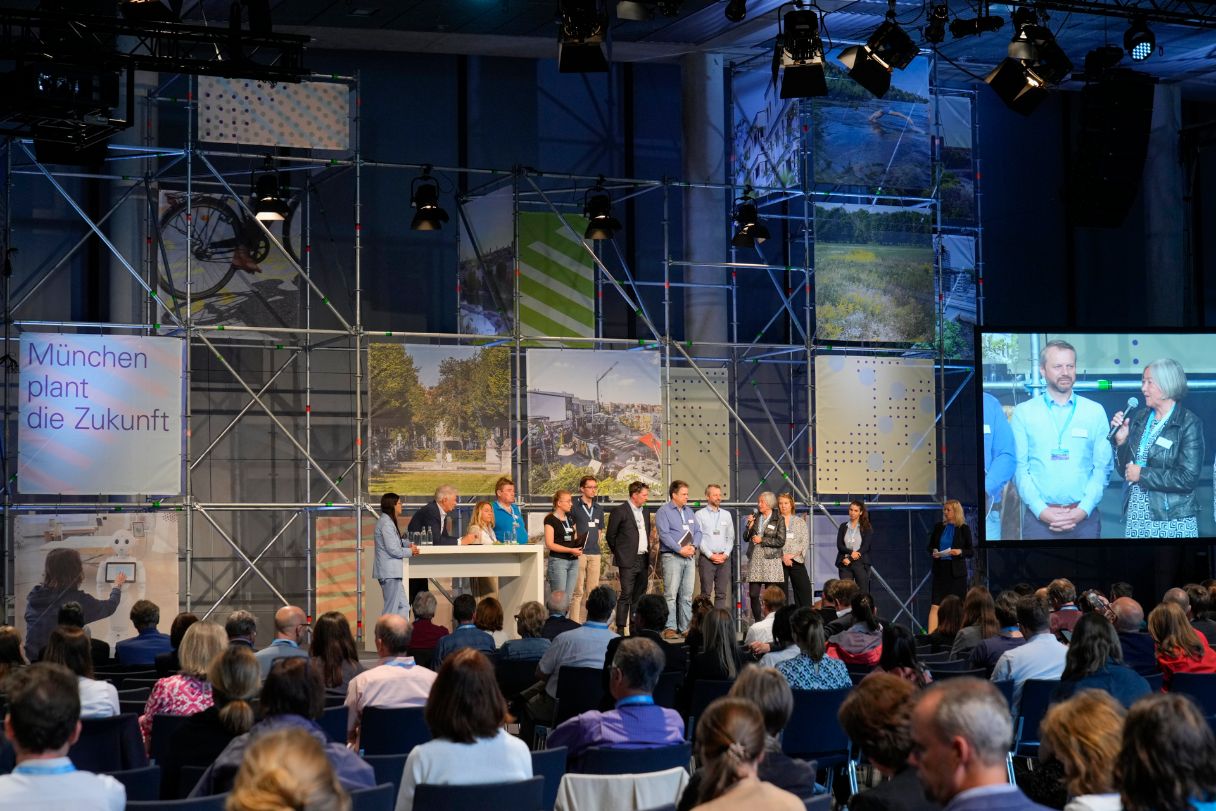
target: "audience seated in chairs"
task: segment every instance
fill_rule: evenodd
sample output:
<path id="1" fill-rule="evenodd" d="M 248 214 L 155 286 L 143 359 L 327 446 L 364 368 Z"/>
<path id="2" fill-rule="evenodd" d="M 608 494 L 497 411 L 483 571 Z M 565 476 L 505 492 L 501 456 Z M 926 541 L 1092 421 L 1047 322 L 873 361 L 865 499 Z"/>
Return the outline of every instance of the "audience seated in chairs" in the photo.
<path id="1" fill-rule="evenodd" d="M 75 627 L 84 629 L 85 624 L 83 608 L 78 602 L 71 601 L 65 603 L 59 608 L 58 617 L 58 625 Z M 90 636 L 90 645 L 92 662 L 95 668 L 110 663 L 110 645 L 105 641 L 94 639 Z M 89 630 L 85 629 L 87 636 Z"/>
<path id="2" fill-rule="evenodd" d="M 473 623 L 475 627 L 487 633 L 492 637 L 496 649 L 504 644 L 511 637 L 504 629 L 504 613 L 502 605 L 497 599 L 491 596 L 487 596 L 478 601 L 474 612 Z"/>
<path id="3" fill-rule="evenodd" d="M 972 650 L 982 641 L 997 635 L 1000 627 L 996 615 L 993 597 L 985 586 L 973 586 L 966 593 L 963 604 L 963 626 L 955 638 L 950 650 L 950 660 L 967 660 Z"/>
<path id="4" fill-rule="evenodd" d="M 708 595 L 698 594 L 692 598 L 691 606 L 690 623 L 684 640 L 688 655 L 694 655 L 702 650 L 704 641 L 702 630 L 704 619 L 714 607 L 713 601 Z"/>
<path id="5" fill-rule="evenodd" d="M 968 659 L 968 666 L 973 669 L 983 669 L 990 675 L 1001 656 L 1007 651 L 1025 644 L 1025 639 L 1020 630 L 1017 619 L 1017 604 L 1019 597 L 1015 591 L 1007 590 L 1001 592 L 995 600 L 994 610 L 999 628 L 997 634 L 982 640 L 971 650 Z"/>
<path id="6" fill-rule="evenodd" d="M 665 658 L 664 672 L 677 672 L 682 674 L 687 670 L 688 662 L 687 654 L 683 645 L 666 642 L 660 634 L 666 626 L 669 610 L 665 599 L 659 594 L 646 594 L 633 603 L 629 627 L 629 638 L 648 638 L 657 643 Z M 609 641 L 604 663 L 604 688 L 608 691 L 610 671 L 617 647 L 626 637 L 616 637 Z"/>
<path id="7" fill-rule="evenodd" d="M 791 793 L 805 801 L 810 800 L 815 792 L 815 764 L 791 757 L 783 753 L 779 736 L 789 721 L 794 707 L 793 694 L 783 676 L 774 668 L 750 666 L 744 669 L 730 689 L 730 697 L 747 700 L 756 705 L 762 713 L 766 734 L 764 755 L 757 768 L 757 778 Z M 696 803 L 704 773 L 699 769 L 692 777 L 677 807 L 678 811 L 689 811 Z"/>
<path id="8" fill-rule="evenodd" d="M 704 619 L 701 626 L 704 636 L 703 649 L 691 658 L 677 704 L 683 714 L 687 715 L 692 703 L 692 698 L 698 681 L 733 681 L 743 667 L 742 658 L 736 641 L 735 622 L 731 613 L 723 609 L 713 609 Z M 774 587 L 764 589 L 766 594 Z"/>
<path id="9" fill-rule="evenodd" d="M 345 692 L 350 681 L 364 670 L 359 661 L 356 643 L 349 624 L 344 614 L 338 611 L 331 611 L 323 614 L 315 622 L 309 650 L 312 665 L 320 671 L 324 685 L 328 689 Z"/>
<path id="10" fill-rule="evenodd" d="M 153 687 L 139 720 L 140 729 L 146 746 L 150 746 L 153 718 L 157 714 L 183 716 L 192 715 L 213 706 L 212 688 L 207 679 L 207 672 L 212 660 L 226 648 L 226 633 L 217 625 L 208 621 L 192 624 L 186 631 L 179 652 L 181 670 L 178 674 L 158 680 Z"/>
<path id="11" fill-rule="evenodd" d="M 565 591 L 558 590 L 550 592 L 546 600 L 546 608 L 549 615 L 542 628 L 541 636 L 551 641 L 564 632 L 581 627 L 580 624 L 567 616 L 569 605 L 569 596 Z"/>
<path id="12" fill-rule="evenodd" d="M 180 780 L 182 767 L 206 767 L 215 761 L 233 739 L 248 732 L 254 723 L 253 703 L 260 687 L 260 668 L 252 652 L 244 646 L 226 646 L 221 653 L 213 658 L 207 670 L 207 680 L 210 685 L 214 705 L 189 717 L 170 736 L 161 765 L 162 798 L 177 799 L 194 786 L 182 786 Z"/>
<path id="13" fill-rule="evenodd" d="M 750 649 L 754 655 L 762 655 L 768 651 L 773 639 L 772 628 L 776 611 L 786 605 L 786 595 L 783 589 L 777 586 L 770 585 L 763 590 L 760 595 L 761 611 L 761 618 L 748 627 L 744 640 L 744 645 Z"/>
<path id="14" fill-rule="evenodd" d="M 551 645 L 551 641 L 543 637 L 541 633 L 546 617 L 544 608 L 538 601 L 528 601 L 521 606 L 519 614 L 515 617 L 518 639 L 509 640 L 499 648 L 497 656 L 499 661 L 539 661 Z"/>
<path id="15" fill-rule="evenodd" d="M 189 796 L 194 797 L 223 793 L 228 790 L 249 746 L 264 734 L 288 728 L 302 729 L 322 743 L 343 787 L 348 790 L 371 787 L 374 783 L 374 771 L 355 753 L 340 743 L 327 743 L 324 730 L 316 723 L 324 707 L 324 688 L 318 673 L 303 658 L 288 658 L 275 663 L 261 690 L 260 705 L 265 717 L 252 726 L 249 732 L 234 738 L 200 779 Z"/>
<path id="16" fill-rule="evenodd" d="M 1191 626 L 1184 611 L 1177 603 L 1163 602 L 1150 613 L 1148 620 L 1148 630 L 1155 643 L 1158 664 L 1164 676 L 1164 686 L 1168 691 L 1172 674 L 1177 673 L 1216 673 L 1216 653 L 1209 646 L 1205 638 Z"/>
<path id="17" fill-rule="evenodd" d="M 179 649 L 186 630 L 200 619 L 195 614 L 187 612 L 178 613 L 171 624 L 169 636 L 171 649 L 167 652 L 157 655 L 155 659 L 155 669 L 158 677 L 163 678 L 177 673 L 180 669 Z"/>
<path id="18" fill-rule="evenodd" d="M 878 620 L 875 604 L 871 595 L 859 593 L 852 598 L 851 609 L 852 624 L 846 629 L 828 637 L 827 648 L 829 655 L 840 659 L 847 665 L 875 666 L 878 662 L 882 651 L 882 627 Z"/>
<path id="19" fill-rule="evenodd" d="M 1079 620 L 1082 613 L 1080 607 L 1076 605 L 1076 589 L 1073 583 L 1065 578 L 1057 578 L 1050 583 L 1047 588 L 1049 602 L 1051 607 L 1050 621 L 1050 631 L 1064 641 L 1070 637 L 1073 628 Z"/>
<path id="20" fill-rule="evenodd" d="M 307 616 L 302 608 L 290 605 L 279 608 L 274 614 L 275 635 L 270 645 L 256 653 L 264 680 L 274 662 L 283 658 L 308 658 L 308 652 L 301 645 L 308 631 Z"/>
<path id="21" fill-rule="evenodd" d="M 916 698 L 911 717 L 912 760 L 917 769 L 920 782 L 926 796 L 954 811 L 1048 811 L 1045 807 L 1032 803 L 1016 785 L 1009 785 L 1006 758 L 1012 744 L 1013 727 L 1008 705 L 998 689 L 992 683 L 968 677 L 961 677 L 936 684 L 920 692 Z"/>
<path id="22" fill-rule="evenodd" d="M 43 652 L 43 661 L 63 665 L 77 676 L 80 703 L 79 714 L 82 719 L 107 718 L 120 714 L 120 707 L 117 691 L 114 685 L 108 682 L 95 679 L 89 639 L 82 628 L 71 626 L 58 626 L 51 633 Z"/>
<path id="23" fill-rule="evenodd" d="M 14 626 L 0 626 L 0 718 L 7 709 L 7 700 L 4 683 L 8 676 L 24 667 L 28 664 L 25 659 L 22 640 L 19 632 Z"/>
<path id="24" fill-rule="evenodd" d="M 256 650 L 256 640 L 257 634 L 256 619 L 252 613 L 246 610 L 239 609 L 231 612 L 225 623 L 225 631 L 230 645 L 235 645 L 247 647 L 251 650 Z"/>
<path id="25" fill-rule="evenodd" d="M 1143 677 L 1123 664 L 1118 636 L 1110 622 L 1100 613 L 1088 613 L 1073 628 L 1071 642 L 1068 647 L 1060 685 L 1054 692 L 1053 700 L 1062 700 L 1085 689 L 1097 689 L 1105 691 L 1125 707 L 1130 707 L 1134 701 L 1150 692 L 1150 687 Z"/>
<path id="26" fill-rule="evenodd" d="M 775 667 L 777 663 L 790 659 L 798 655 L 799 650 L 793 636 L 790 619 L 798 607 L 787 604 L 776 611 L 774 615 L 773 628 L 773 642 L 763 654 L 760 660 L 761 667 Z"/>
<path id="27" fill-rule="evenodd" d="M 866 678 L 885 673 L 894 675 L 909 682 L 919 689 L 933 682 L 932 674 L 919 662 L 913 633 L 903 626 L 890 623 L 883 628 L 881 654 L 876 668 Z"/>
<path id="28" fill-rule="evenodd" d="M 1085 689 L 1049 709 L 1040 725 L 1040 761 L 1055 759 L 1062 764 L 1069 803 L 1065 807 L 1066 811 L 1118 811 L 1120 804 L 1114 777 L 1114 770 L 1122 739 L 1125 712 L 1123 706 L 1108 693 L 1097 689 Z"/>
<path id="29" fill-rule="evenodd" d="M 437 600 L 434 594 L 428 591 L 420 591 L 414 597 L 412 607 L 414 618 L 410 643 L 411 650 L 424 651 L 433 651 L 440 640 L 450 633 L 447 628 L 434 623 L 433 619 L 437 609 Z"/>
<path id="30" fill-rule="evenodd" d="M 376 649 L 382 663 L 354 677 L 348 684 L 345 705 L 348 709 L 348 741 L 358 750 L 359 726 L 363 711 L 369 707 L 394 708 L 422 706 L 426 703 L 436 677 L 435 672 L 416 663 L 414 659 L 406 655 L 409 638 L 409 625 L 406 619 L 397 615 L 390 614 L 380 617 L 375 626 L 374 635 Z"/>
<path id="31" fill-rule="evenodd" d="M 846 666 L 842 661 L 826 656 L 826 644 L 822 619 L 817 611 L 803 607 L 796 610 L 791 619 L 792 633 L 800 650 L 799 655 L 778 664 L 777 669 L 786 679 L 792 690 L 821 690 L 846 689 L 853 685 Z"/>
<path id="32" fill-rule="evenodd" d="M 929 647 L 931 652 L 949 651 L 958 633 L 962 627 L 962 599 L 953 593 L 943 598 L 937 613 L 937 626 L 933 632 L 917 641 Z"/>
<path id="33" fill-rule="evenodd" d="M 848 801 L 849 811 L 934 811 L 942 806 L 925 796 L 921 789 L 916 770 L 909 762 L 912 746 L 909 724 L 914 698 L 918 691 L 912 682 L 891 674 L 875 674 L 861 682 L 848 696 L 839 709 L 838 718 L 842 728 L 852 741 L 856 751 L 860 751 L 885 779 L 873 788 L 854 795 Z"/>
<path id="34" fill-rule="evenodd" d="M 674 710 L 658 706 L 654 703 L 653 693 L 666 664 L 664 653 L 652 638 L 630 636 L 618 645 L 610 668 L 609 691 L 615 703 L 615 708 L 606 712 L 592 711 L 583 713 L 560 724 L 548 735 L 547 746 L 551 748 L 567 747 L 569 771 L 578 771 L 582 754 L 591 747 L 648 748 L 684 742 L 684 724 L 679 714 Z"/>
<path id="35" fill-rule="evenodd" d="M 855 580 L 842 580 L 837 580 L 833 590 L 834 600 L 835 618 L 825 623 L 825 635 L 828 637 L 847 629 L 852 625 L 856 618 L 852 615 L 852 601 L 861 591 Z"/>
<path id="36" fill-rule="evenodd" d="M 696 807 L 705 811 L 804 811 L 805 803 L 795 795 L 759 778 L 758 767 L 767 750 L 767 734 L 761 710 L 752 702 L 741 698 L 728 697 L 713 701 L 698 721 L 695 738 L 702 763 Z"/>
<path id="37" fill-rule="evenodd" d="M 129 616 L 130 620 L 136 631 L 136 636 L 118 641 L 114 652 L 117 663 L 121 665 L 143 665 L 154 666 L 157 656 L 172 651 L 170 636 L 159 631 L 160 607 L 150 600 L 140 599 L 132 605 Z"/>
<path id="38" fill-rule="evenodd" d="M 289 728 L 263 735 L 250 745 L 236 775 L 231 794 L 226 803 L 226 811 L 267 811 L 271 809 L 306 809 L 310 811 L 349 811 L 351 799 L 339 782 L 322 746 L 315 738 L 302 730 Z"/>
<path id="39" fill-rule="evenodd" d="M 395 811 L 412 811 L 416 786 L 422 784 L 466 784 L 522 781 L 532 777 L 532 759 L 526 744 L 506 732 L 504 727 L 509 719 L 506 702 L 496 684 L 493 664 L 479 651 L 463 647 L 445 658 L 426 703 L 425 718 L 434 738 L 415 747 L 407 757 Z"/>
<path id="40" fill-rule="evenodd" d="M 461 648 L 472 648 L 492 655 L 496 650 L 496 644 L 490 634 L 476 627 L 474 620 L 477 604 L 475 598 L 470 594 L 460 594 L 452 602 L 454 630 L 439 641 L 436 647 L 432 667 L 438 670 L 446 656 Z"/>
<path id="41" fill-rule="evenodd" d="M 1058 640 L 1051 630 L 1048 605 L 1037 596 L 1019 598 L 1017 613 L 1020 630 L 1027 640 L 1025 644 L 1004 653 L 995 666 L 991 677 L 992 681 L 1013 681 L 1013 710 L 1018 711 L 1023 684 L 1030 679 L 1048 680 L 1059 679 L 1064 670 L 1067 647 Z"/>
<path id="42" fill-rule="evenodd" d="M 76 675 L 61 665 L 44 662 L 20 670 L 10 675 L 5 684 L 10 703 L 5 720 L 5 735 L 15 749 L 17 765 L 11 774 L 0 776 L 0 808 L 81 808 L 122 811 L 126 802 L 126 791 L 120 783 L 111 777 L 77 770 L 67 756 L 68 750 L 80 735 L 80 697 Z"/>
<path id="43" fill-rule="evenodd" d="M 1184 696 L 1173 694 L 1154 694 L 1135 703 L 1128 713 L 1124 725 L 1123 740 L 1115 770 L 1115 783 L 1119 788 L 1123 810 L 1134 811 L 1211 811 L 1216 808 L 1216 745 L 1211 728 L 1192 701 Z"/>

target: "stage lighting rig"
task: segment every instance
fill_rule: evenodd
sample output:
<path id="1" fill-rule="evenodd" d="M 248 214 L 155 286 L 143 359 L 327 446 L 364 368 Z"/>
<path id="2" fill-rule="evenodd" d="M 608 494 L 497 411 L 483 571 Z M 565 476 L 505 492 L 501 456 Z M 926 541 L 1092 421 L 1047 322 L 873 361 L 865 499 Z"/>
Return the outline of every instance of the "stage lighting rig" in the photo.
<path id="1" fill-rule="evenodd" d="M 608 18 L 604 0 L 559 0 L 559 45 L 558 52 L 559 72 L 568 73 L 607 72 L 608 64 L 604 49 L 604 42 L 608 24 Z"/>
<path id="2" fill-rule="evenodd" d="M 773 84 L 777 83 L 778 73 L 782 72 L 780 99 L 822 97 L 828 93 L 824 63 L 824 47 L 819 33 L 821 17 L 816 9 L 804 7 L 803 2 L 794 2 L 795 8 L 782 16 L 778 11 L 778 33 L 775 41 L 772 68 Z"/>
<path id="3" fill-rule="evenodd" d="M 288 196 L 285 192 L 285 187 L 272 159 L 267 157 L 259 174 L 251 174 L 252 203 L 251 207 L 257 220 L 264 222 L 284 221 L 289 213 Z"/>
<path id="4" fill-rule="evenodd" d="M 895 0 L 888 0 L 888 10 L 884 21 L 869 38 L 866 44 L 845 48 L 837 59 L 849 69 L 849 77 L 877 97 L 882 98 L 889 91 L 893 69 L 905 69 L 918 53 L 918 46 L 896 21 Z"/>
<path id="5" fill-rule="evenodd" d="M 438 203 L 439 190 L 437 179 L 431 175 L 431 167 L 423 167 L 423 173 L 411 181 L 411 205 L 416 212 L 411 222 L 411 231 L 437 231 L 442 229 L 442 223 L 450 221 L 449 215 Z"/>
<path id="6" fill-rule="evenodd" d="M 752 188 L 749 184 L 744 189 L 743 195 L 734 201 L 734 208 L 732 216 L 736 229 L 731 241 L 732 246 L 738 248 L 752 248 L 770 238 L 770 231 L 759 217 Z"/>
<path id="7" fill-rule="evenodd" d="M 1139 17 L 1134 19 L 1125 33 L 1123 38 L 1124 48 L 1134 62 L 1141 62 L 1151 57 L 1156 47 L 1155 35 L 1148 27 L 1144 17 Z"/>
<path id="8" fill-rule="evenodd" d="M 604 181 L 602 177 L 594 188 L 587 191 L 584 197 L 584 203 L 583 216 L 589 221 L 584 233 L 584 238 L 598 241 L 612 239 L 621 227 L 620 222 L 612 216 L 611 205 L 611 199 L 604 187 Z"/>
<path id="9" fill-rule="evenodd" d="M 747 12 L 746 7 L 746 0 L 728 0 L 724 13 L 727 20 L 736 23 L 741 22 L 745 17 Z"/>
<path id="10" fill-rule="evenodd" d="M 944 40 L 949 11 L 947 4 L 931 4 L 929 15 L 929 21 L 923 29 L 923 35 L 926 41 L 934 45 L 939 44 Z"/>
<path id="11" fill-rule="evenodd" d="M 1056 86 L 1070 75 L 1073 66 L 1049 29 L 1041 24 L 1036 11 L 1021 7 L 1014 10 L 1013 20 L 1016 30 L 1008 48 L 1008 55 L 984 80 L 1012 110 L 1028 116 L 1046 97 L 1049 88 Z"/>
<path id="12" fill-rule="evenodd" d="M 949 28 L 954 39 L 959 39 L 971 36 L 976 36 L 997 31 L 1003 26 L 1004 20 L 1001 16 L 985 14 L 974 18 L 957 18 L 950 22 Z M 985 4 L 985 13 L 988 8 Z"/>

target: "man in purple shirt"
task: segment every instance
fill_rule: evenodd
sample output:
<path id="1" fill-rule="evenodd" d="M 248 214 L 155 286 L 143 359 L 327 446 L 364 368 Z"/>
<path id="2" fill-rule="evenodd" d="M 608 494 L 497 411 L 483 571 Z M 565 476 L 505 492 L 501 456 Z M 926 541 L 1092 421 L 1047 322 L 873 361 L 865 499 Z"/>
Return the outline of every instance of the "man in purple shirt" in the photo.
<path id="1" fill-rule="evenodd" d="M 668 610 L 667 626 L 662 635 L 664 639 L 673 639 L 686 634 L 691 620 L 691 601 L 695 578 L 696 558 L 701 542 L 701 530 L 692 509 L 688 507 L 689 487 L 684 481 L 674 480 L 669 487 L 670 500 L 657 511 L 655 519 L 660 545 L 659 561 L 663 578 Z"/>
<path id="2" fill-rule="evenodd" d="M 676 710 L 656 706 L 652 693 L 666 664 L 666 656 L 653 640 L 642 637 L 631 637 L 621 642 L 612 661 L 609 690 L 616 703 L 615 709 L 606 712 L 590 711 L 563 722 L 548 736 L 547 747 L 568 747 L 568 771 L 579 772 L 583 754 L 591 747 L 634 748 L 651 748 L 684 742 L 684 723 Z"/>

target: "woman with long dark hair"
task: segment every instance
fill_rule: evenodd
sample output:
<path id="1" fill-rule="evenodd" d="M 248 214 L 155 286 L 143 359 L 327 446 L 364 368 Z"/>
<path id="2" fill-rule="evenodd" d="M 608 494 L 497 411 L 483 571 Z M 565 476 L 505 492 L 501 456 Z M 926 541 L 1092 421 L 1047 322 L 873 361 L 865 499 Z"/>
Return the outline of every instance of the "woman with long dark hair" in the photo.
<path id="1" fill-rule="evenodd" d="M 381 512 L 374 530 L 374 549 L 373 576 L 380 584 L 383 596 L 383 613 L 408 617 L 409 607 L 402 584 L 402 566 L 400 561 L 419 553 L 418 547 L 403 540 L 398 523 L 403 507 L 400 497 L 395 493 L 384 493 L 381 500 Z"/>
<path id="2" fill-rule="evenodd" d="M 981 641 L 997 635 L 1000 629 L 995 610 L 995 603 L 989 590 L 982 586 L 975 586 L 968 590 L 963 603 L 962 627 L 956 636 L 950 652 L 950 658 L 956 660 L 967 659 L 972 651 Z"/>
<path id="3" fill-rule="evenodd" d="M 882 673 L 888 673 L 910 682 L 917 687 L 924 687 L 933 682 L 931 674 L 919 661 L 916 649 L 915 638 L 910 630 L 894 623 L 889 623 L 883 628 L 881 652 L 877 667 L 866 678 Z"/>
<path id="4" fill-rule="evenodd" d="M 1195 631 L 1182 608 L 1173 602 L 1159 604 L 1150 614 L 1148 620 L 1148 631 L 1154 642 L 1159 666 L 1164 675 L 1164 686 L 1168 691 L 1172 676 L 1175 672 L 1198 673 L 1216 673 L 1216 653 L 1209 646 L 1205 638 Z"/>
<path id="5" fill-rule="evenodd" d="M 682 691 L 683 704 L 682 709 L 687 710 L 690 706 L 695 685 L 698 680 L 721 681 L 733 681 L 743 667 L 736 638 L 734 619 L 730 612 L 723 609 L 713 609 L 705 617 L 700 626 L 704 640 L 702 650 L 691 658 Z"/>
<path id="6" fill-rule="evenodd" d="M 827 648 L 829 655 L 837 658 L 849 665 L 873 666 L 877 664 L 881 655 L 883 637 L 881 624 L 878 619 L 876 607 L 872 595 L 865 593 L 858 593 L 851 602 L 852 625 L 827 639 Z"/>
<path id="7" fill-rule="evenodd" d="M 61 665 L 72 671 L 77 678 L 80 697 L 80 718 L 85 719 L 106 718 L 120 714 L 120 706 L 116 688 L 110 682 L 94 679 L 90 641 L 83 629 L 69 626 L 59 626 L 53 630 L 45 647 L 43 661 Z"/>
<path id="8" fill-rule="evenodd" d="M 84 578 L 83 563 L 79 552 L 74 549 L 53 549 L 45 557 L 43 583 L 34 586 L 27 598 L 25 614 L 26 630 L 25 652 L 29 662 L 38 661 L 51 633 L 58 624 L 58 611 L 65 602 L 80 603 L 85 625 L 112 615 L 121 601 L 121 588 L 127 580 L 125 573 L 117 574 L 109 596 L 105 601 L 79 590 Z"/>
<path id="9" fill-rule="evenodd" d="M 848 520 L 838 527 L 837 538 L 837 563 L 839 578 L 845 580 L 855 580 L 862 593 L 869 593 L 870 549 L 872 542 L 872 529 L 866 506 L 861 500 L 850 501 Z"/>
<path id="10" fill-rule="evenodd" d="M 342 612 L 330 611 L 321 615 L 313 625 L 310 649 L 311 662 L 319 671 L 326 688 L 345 691 L 350 680 L 364 669 L 359 663 L 357 647 L 348 620 Z"/>
<path id="11" fill-rule="evenodd" d="M 831 690 L 851 687 L 852 683 L 845 665 L 841 660 L 826 656 L 826 640 L 822 617 L 812 609 L 804 607 L 796 610 L 790 620 L 792 634 L 800 650 L 799 656 L 777 663 L 777 669 L 786 679 L 792 690 Z"/>
<path id="12" fill-rule="evenodd" d="M 962 598 L 951 593 L 943 599 L 937 613 L 937 625 L 934 631 L 924 637 L 923 641 L 929 644 L 933 652 L 949 651 L 963 625 L 963 603 Z"/>
<path id="13" fill-rule="evenodd" d="M 709 811 L 752 811 L 759 808 L 768 811 L 801 811 L 806 805 L 798 797 L 758 778 L 758 767 L 766 752 L 766 732 L 763 716 L 758 706 L 745 698 L 720 698 L 710 704 L 697 723 L 695 739 L 703 765 L 701 775 L 697 808 Z"/>
<path id="14" fill-rule="evenodd" d="M 1082 617 L 1074 628 L 1066 656 L 1065 667 L 1058 687 L 1053 694 L 1053 701 L 1065 699 L 1081 690 L 1090 688 L 1104 690 L 1128 708 L 1134 701 L 1151 691 L 1145 678 L 1123 664 L 1121 644 L 1114 626 L 1100 614 L 1092 613 Z"/>

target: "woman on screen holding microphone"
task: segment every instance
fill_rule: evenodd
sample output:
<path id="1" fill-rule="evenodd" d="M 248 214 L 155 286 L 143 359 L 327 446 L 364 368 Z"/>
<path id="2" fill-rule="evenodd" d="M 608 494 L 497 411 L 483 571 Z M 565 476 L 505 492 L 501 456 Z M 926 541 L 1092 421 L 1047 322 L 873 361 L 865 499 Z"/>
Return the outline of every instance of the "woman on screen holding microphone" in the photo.
<path id="1" fill-rule="evenodd" d="M 1141 388 L 1145 407 L 1116 413 L 1110 423 L 1114 431 L 1111 440 L 1115 447 L 1115 470 L 1127 483 L 1124 493 L 1125 538 L 1174 538 L 1197 537 L 1198 504 L 1195 497 L 1204 451 L 1203 427 L 1195 414 L 1178 403 L 1188 392 L 1184 370 L 1178 362 L 1169 357 L 1151 362 L 1143 371 Z"/>
<path id="2" fill-rule="evenodd" d="M 870 548 L 872 540 L 872 530 L 865 505 L 859 500 L 855 500 L 850 503 L 848 515 L 850 519 L 838 527 L 837 540 L 837 566 L 840 579 L 850 579 L 856 581 L 861 593 L 869 593 Z"/>

